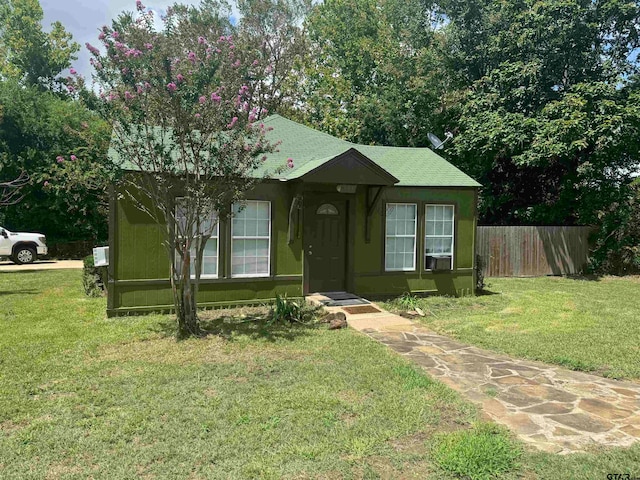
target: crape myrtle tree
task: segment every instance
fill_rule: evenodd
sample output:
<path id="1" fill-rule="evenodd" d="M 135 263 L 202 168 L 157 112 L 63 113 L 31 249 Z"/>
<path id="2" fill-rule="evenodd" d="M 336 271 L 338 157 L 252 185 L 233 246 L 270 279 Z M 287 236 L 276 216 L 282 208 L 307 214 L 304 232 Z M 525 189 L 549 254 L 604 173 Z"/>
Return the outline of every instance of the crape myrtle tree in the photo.
<path id="1" fill-rule="evenodd" d="M 232 214 L 231 204 L 242 202 L 245 194 L 258 180 L 255 172 L 275 145 L 266 139 L 267 128 L 257 119 L 259 112 L 249 93 L 256 63 L 248 54 L 237 49 L 230 34 L 229 13 L 217 3 L 205 2 L 198 8 L 176 5 L 168 9 L 158 30 L 154 14 L 137 1 L 136 12 L 121 14 L 110 27 L 103 27 L 99 35 L 103 50 L 87 45 L 93 56 L 96 82 L 104 102 L 101 111 L 113 125 L 111 159 L 118 166 L 117 191 L 154 220 L 163 230 L 163 244 L 169 259 L 171 284 L 180 337 L 202 334 L 197 313 L 197 298 L 205 248 L 220 219 Z M 82 88 L 82 80 L 77 77 L 71 88 Z"/>

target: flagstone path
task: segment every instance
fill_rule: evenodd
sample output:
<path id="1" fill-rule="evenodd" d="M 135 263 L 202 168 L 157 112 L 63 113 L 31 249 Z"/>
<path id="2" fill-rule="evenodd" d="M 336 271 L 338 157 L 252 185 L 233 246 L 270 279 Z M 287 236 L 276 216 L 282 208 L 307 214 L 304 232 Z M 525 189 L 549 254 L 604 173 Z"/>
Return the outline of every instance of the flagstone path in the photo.
<path id="1" fill-rule="evenodd" d="M 431 375 L 450 386 L 481 407 L 485 417 L 508 427 L 526 442 L 542 450 L 557 453 L 570 453 L 584 450 L 588 445 L 629 446 L 640 440 L 640 384 L 618 381 L 537 362 L 515 359 L 490 351 L 467 345 L 435 333 L 405 318 L 381 310 L 379 314 L 346 315 L 349 325 L 392 349 L 421 367 Z M 339 307 L 324 307 L 331 312 L 342 311 Z"/>

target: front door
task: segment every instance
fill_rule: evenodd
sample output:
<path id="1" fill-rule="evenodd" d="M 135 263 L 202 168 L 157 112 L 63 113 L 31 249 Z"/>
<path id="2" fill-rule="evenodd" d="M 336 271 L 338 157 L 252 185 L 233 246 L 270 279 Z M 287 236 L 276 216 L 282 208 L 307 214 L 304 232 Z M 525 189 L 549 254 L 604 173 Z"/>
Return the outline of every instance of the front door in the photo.
<path id="1" fill-rule="evenodd" d="M 347 202 L 343 200 L 333 201 L 312 201 L 306 202 L 304 217 L 304 241 L 307 270 L 308 289 L 309 293 L 318 292 L 344 291 L 346 287 L 345 283 L 346 273 L 346 236 Z"/>

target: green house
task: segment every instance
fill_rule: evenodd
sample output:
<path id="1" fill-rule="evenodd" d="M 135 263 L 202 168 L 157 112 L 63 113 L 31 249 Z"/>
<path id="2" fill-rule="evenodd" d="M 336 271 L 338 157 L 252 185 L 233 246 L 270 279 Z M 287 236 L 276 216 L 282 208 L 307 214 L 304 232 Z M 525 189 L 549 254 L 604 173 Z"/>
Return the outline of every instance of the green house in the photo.
<path id="1" fill-rule="evenodd" d="M 221 220 L 206 248 L 198 302 L 204 307 L 263 303 L 280 294 L 297 297 L 316 292 L 349 292 L 362 296 L 399 295 L 404 292 L 473 295 L 478 183 L 429 149 L 358 145 L 344 141 L 275 115 L 264 120 L 274 140 L 281 140 L 280 152 L 270 155 L 264 165 L 265 171 L 274 171 L 292 157 L 295 166 L 279 176 L 262 181 L 247 196 L 246 207 L 227 221 Z M 113 315 L 171 309 L 172 299 L 169 278 L 169 262 L 161 243 L 163 229 L 124 198 L 119 200 L 114 193 L 110 205 L 108 314 Z"/>

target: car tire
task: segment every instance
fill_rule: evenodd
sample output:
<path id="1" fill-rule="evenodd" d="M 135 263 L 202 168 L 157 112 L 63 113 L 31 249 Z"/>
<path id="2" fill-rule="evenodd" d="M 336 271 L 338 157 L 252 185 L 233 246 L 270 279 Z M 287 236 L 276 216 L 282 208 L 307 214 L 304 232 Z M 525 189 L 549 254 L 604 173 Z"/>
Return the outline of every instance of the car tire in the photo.
<path id="1" fill-rule="evenodd" d="M 13 262 L 19 265 L 33 263 L 37 258 L 37 254 L 36 250 L 32 247 L 20 247 L 15 250 L 13 257 Z"/>

